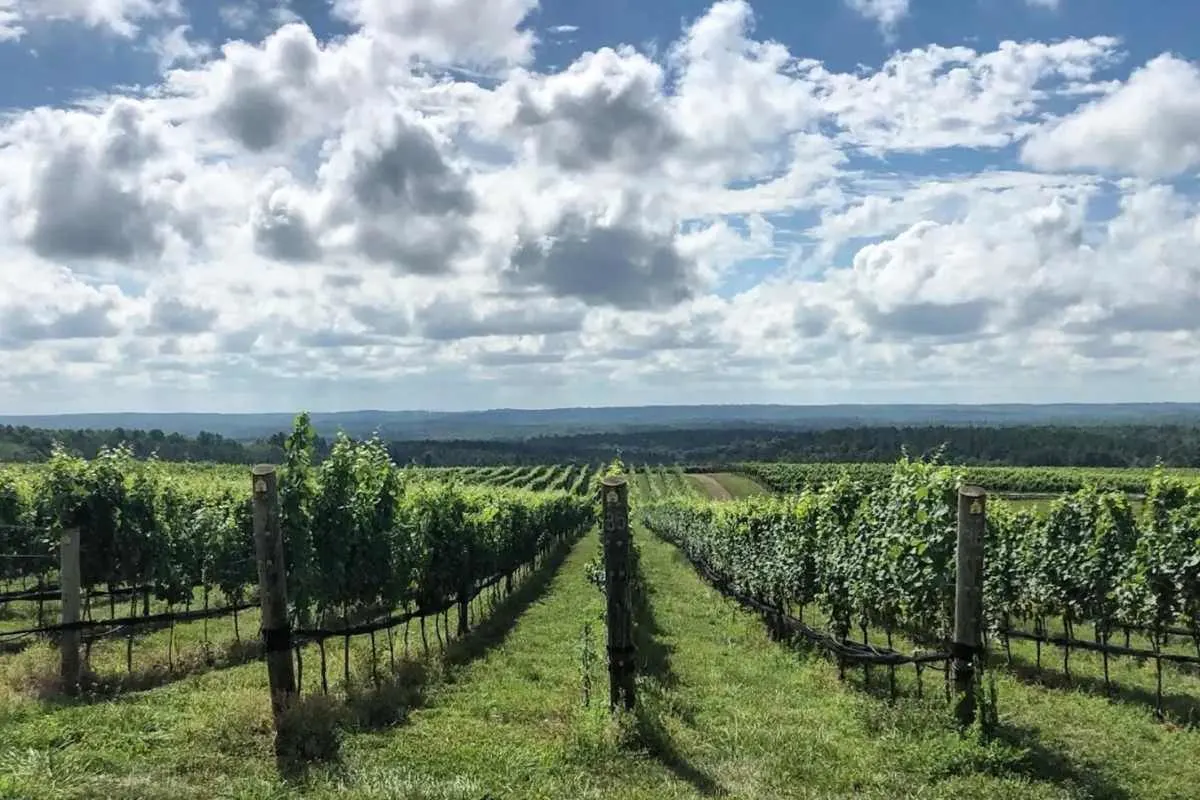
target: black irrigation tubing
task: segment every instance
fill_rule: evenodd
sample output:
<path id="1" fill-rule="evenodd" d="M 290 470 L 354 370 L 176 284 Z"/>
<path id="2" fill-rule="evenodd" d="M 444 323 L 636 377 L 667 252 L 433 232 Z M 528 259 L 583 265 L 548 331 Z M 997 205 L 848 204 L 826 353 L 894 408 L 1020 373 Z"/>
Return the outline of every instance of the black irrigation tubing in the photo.
<path id="1" fill-rule="evenodd" d="M 1075 648 L 1108 654 L 1150 659 L 1158 659 L 1176 663 L 1200 665 L 1200 657 L 1180 654 L 1157 652 L 1150 650 L 1094 642 L 1089 640 L 1047 635 L 1005 628 L 1001 628 L 997 632 L 1000 636 L 1070 648 Z"/>
<path id="2" fill-rule="evenodd" d="M 847 661 L 865 664 L 878 664 L 888 666 L 898 666 L 907 664 L 920 665 L 949 661 L 953 656 L 948 652 L 938 652 L 909 655 L 893 650 L 840 639 L 810 626 L 782 610 L 737 591 L 730 584 L 692 556 L 685 548 L 679 548 L 697 571 L 722 594 L 760 612 L 774 617 L 791 632 L 807 639 Z"/>
<path id="3" fill-rule="evenodd" d="M 1149 625 L 1135 624 L 1126 624 L 1115 621 L 1099 622 L 1101 631 L 1105 631 L 1109 634 L 1123 632 L 1127 635 L 1132 632 L 1153 635 L 1163 635 L 1190 638 L 1200 637 L 1200 617 L 1197 617 L 1194 627 L 1169 626 L 1163 627 L 1157 627 Z"/>
<path id="4" fill-rule="evenodd" d="M 188 622 L 221 617 L 257 607 L 257 603 L 247 602 L 213 609 L 179 612 L 168 612 L 143 616 L 135 616 L 105 620 L 80 620 L 74 623 L 50 625 L 12 631 L 0 631 L 0 638 L 48 634 L 79 630 L 81 631 L 102 628 L 125 627 L 136 629 L 140 627 L 168 623 Z"/>
<path id="5" fill-rule="evenodd" d="M 119 626 L 109 630 L 97 630 L 85 631 L 81 633 L 81 644 L 89 646 L 93 643 L 103 640 L 128 635 L 132 632 L 125 626 Z M 20 652 L 28 643 L 26 635 L 14 636 L 5 631 L 0 631 L 0 654 Z"/>
<path id="6" fill-rule="evenodd" d="M 61 588 L 57 585 L 49 585 L 39 590 L 35 590 L 0 593 L 0 603 L 15 602 L 29 602 L 61 599 Z M 149 591 L 153 591 L 154 586 L 136 586 L 134 587 L 124 587 L 112 590 L 100 590 L 80 593 L 83 599 L 94 598 L 112 597 L 116 598 L 127 597 Z"/>
<path id="7" fill-rule="evenodd" d="M 477 584 L 468 593 L 461 593 L 446 600 L 438 606 L 421 608 L 379 621 L 335 629 L 294 629 L 285 637 L 274 638 L 264 632 L 264 651 L 281 650 L 295 650 L 299 667 L 302 649 L 305 645 L 315 643 L 320 651 L 321 692 L 328 695 L 327 657 L 325 643 L 329 638 L 342 637 L 348 642 L 352 636 L 369 634 L 372 638 L 372 673 L 376 682 L 377 657 L 375 633 L 387 629 L 389 656 L 394 669 L 395 654 L 391 631 L 396 625 L 405 624 L 405 657 L 408 653 L 408 623 L 418 618 L 422 626 L 422 641 L 425 635 L 425 619 L 432 616 L 436 625 L 441 615 L 463 602 L 469 603 L 503 580 L 509 579 L 522 569 L 535 567 L 539 557 L 544 557 L 570 537 L 560 535 L 543 547 L 539 547 L 529 559 L 513 566 L 510 570 L 500 572 Z M 349 655 L 348 648 L 344 652 L 346 659 Z"/>
<path id="8" fill-rule="evenodd" d="M 456 595 L 437 606 L 421 608 L 379 620 L 353 626 L 329 629 L 321 628 L 294 629 L 291 633 L 293 645 L 298 639 L 305 643 L 321 642 L 332 637 L 358 636 L 370 634 L 418 619 L 434 616 L 447 612 L 464 600 L 461 596 Z M 499 583 L 509 572 L 500 572 L 476 586 L 465 598 L 468 603 L 486 589 Z M 526 562 L 513 569 L 519 568 L 531 562 Z"/>

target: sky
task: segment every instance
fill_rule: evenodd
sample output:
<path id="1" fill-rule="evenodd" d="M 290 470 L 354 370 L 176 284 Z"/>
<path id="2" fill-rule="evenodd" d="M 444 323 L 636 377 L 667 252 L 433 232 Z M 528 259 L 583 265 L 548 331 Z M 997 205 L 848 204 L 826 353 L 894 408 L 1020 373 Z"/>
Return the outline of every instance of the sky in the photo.
<path id="1" fill-rule="evenodd" d="M 0 331 L 0 413 L 429 409 L 719 403 L 913 403 L 1195 401 L 1200 394 L 1200 4 L 1191 0 L 718 0 L 542 0 L 0 0 Z"/>

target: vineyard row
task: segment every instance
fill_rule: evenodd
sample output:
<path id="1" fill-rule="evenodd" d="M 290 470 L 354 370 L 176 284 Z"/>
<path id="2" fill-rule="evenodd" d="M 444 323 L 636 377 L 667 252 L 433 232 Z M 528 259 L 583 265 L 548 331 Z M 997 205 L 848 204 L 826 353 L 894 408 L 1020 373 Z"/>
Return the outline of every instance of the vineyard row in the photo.
<path id="1" fill-rule="evenodd" d="M 479 583 L 514 570 L 556 540 L 592 526 L 595 512 L 590 490 L 595 471 L 585 467 L 552 468 L 525 475 L 520 488 L 484 485 L 393 465 L 382 442 L 339 439 L 319 467 L 313 464 L 314 433 L 303 414 L 288 439 L 279 482 L 279 515 L 284 538 L 290 611 L 297 625 L 349 625 L 405 608 L 435 608 Z M 0 471 L 0 554 L 1 589 L 12 590 L 16 580 L 34 574 L 52 583 L 57 562 L 58 530 L 79 528 L 82 586 L 88 592 L 138 589 L 169 605 L 191 602 L 198 589 L 219 591 L 232 605 L 244 603 L 256 581 L 249 477 L 238 486 L 217 478 L 174 480 L 174 465 L 135 460 L 127 449 L 114 448 L 87 462 L 59 451 L 39 470 Z"/>
<path id="2" fill-rule="evenodd" d="M 969 475 L 963 470 L 905 459 L 890 468 L 886 481 L 865 481 L 853 473 L 831 473 L 832 481 L 794 494 L 712 503 L 677 495 L 642 506 L 646 525 L 731 582 L 741 592 L 788 609 L 817 607 L 835 634 L 844 637 L 856 626 L 925 634 L 945 641 L 952 626 L 955 573 L 956 492 Z M 1156 648 L 1175 625 L 1200 634 L 1200 488 L 1160 471 L 1149 478 L 1142 510 L 1135 514 L 1125 493 L 1088 487 L 1054 500 L 1043 515 L 997 502 L 988 503 L 983 605 L 992 628 L 1006 628 L 1015 620 L 1061 619 L 1067 627 L 1092 622 L 1102 643 L 1121 626 L 1148 631 Z"/>
<path id="3" fill-rule="evenodd" d="M 1158 471 L 1150 469 L 1059 467 L 984 467 L 961 467 L 960 472 L 965 482 L 986 487 L 990 492 L 1059 494 L 1078 491 L 1089 486 L 1132 494 L 1146 494 L 1157 475 L 1163 474 L 1183 480 L 1200 478 L 1200 471 L 1193 469 L 1169 469 Z M 776 491 L 786 493 L 819 487 L 844 475 L 863 485 L 873 488 L 886 487 L 891 480 L 894 465 L 887 463 L 772 463 L 748 462 L 726 468 L 708 467 L 693 471 L 722 471 L 730 469 L 750 475 Z"/>

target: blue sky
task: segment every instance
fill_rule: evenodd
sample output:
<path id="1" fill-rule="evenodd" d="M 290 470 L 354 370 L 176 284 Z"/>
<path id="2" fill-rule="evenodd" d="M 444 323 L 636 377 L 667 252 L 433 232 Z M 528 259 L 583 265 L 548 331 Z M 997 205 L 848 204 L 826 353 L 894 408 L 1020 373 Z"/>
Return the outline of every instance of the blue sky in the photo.
<path id="1" fill-rule="evenodd" d="M 1191 59 L 1200 56 L 1200 4 L 1179 0 L 1156 0 L 1150 14 L 1145 4 L 1123 0 L 1060 0 L 1055 8 L 1013 0 L 910 0 L 909 10 L 888 38 L 880 34 L 878 24 L 840 0 L 770 0 L 753 4 L 759 35 L 785 43 L 794 55 L 821 60 L 832 69 L 850 72 L 860 65 L 878 65 L 894 51 L 922 47 L 932 43 L 990 49 L 1005 40 L 1046 40 L 1103 35 L 1120 37 L 1130 60 L 1138 64 L 1166 51 Z M 145 85 L 159 79 L 158 56 L 143 42 L 68 20 L 30 23 L 23 39 L 0 46 L 0 74 L 22 76 L 0 84 L 0 102 L 6 109 L 65 102 L 77 96 L 118 85 Z M 545 0 L 526 22 L 542 39 L 535 51 L 538 67 L 563 67 L 584 51 L 618 43 L 664 47 L 678 37 L 684 22 L 702 15 L 711 4 L 692 0 L 613 0 L 603 3 Z M 258 41 L 275 29 L 269 11 L 278 4 L 272 0 L 252 0 L 228 3 L 182 0 L 184 15 L 140 23 L 144 36 L 161 34 L 183 23 L 190 26 L 189 36 L 215 45 L 231 39 Z M 285 6 L 308 24 L 321 40 L 344 35 L 354 28 L 332 15 L 330 4 L 321 0 L 293 0 Z M 222 15 L 221 9 L 247 8 L 251 13 Z M 230 25 L 228 19 L 251 17 L 250 24 Z M 563 25 L 577 30 L 554 31 Z"/>
<path id="2" fill-rule="evenodd" d="M 232 0 L 226 4 L 180 0 L 0 0 L 0 75 L 0 143 L 0 347 L 10 368 L 0 379 L 0 412 L 537 406 L 679 402 L 917 402 L 1193 400 L 1200 386 L 1193 304 L 1199 301 L 1200 72 L 1195 62 L 1200 3 L 1096 0 L 854 0 L 581 3 L 552 0 Z"/>

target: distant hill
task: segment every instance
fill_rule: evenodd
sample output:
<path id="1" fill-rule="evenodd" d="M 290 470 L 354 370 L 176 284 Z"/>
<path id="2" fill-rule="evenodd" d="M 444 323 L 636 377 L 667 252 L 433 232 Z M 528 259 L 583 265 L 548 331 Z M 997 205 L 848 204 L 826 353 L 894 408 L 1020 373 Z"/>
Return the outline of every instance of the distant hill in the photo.
<path id="1" fill-rule="evenodd" d="M 544 409 L 502 409 L 462 412 L 360 410 L 347 412 L 313 412 L 313 425 L 321 436 L 333 436 L 340 430 L 359 438 L 377 432 L 386 440 L 509 440 L 529 437 L 681 429 L 724 429 L 825 430 L 834 428 L 937 425 L 960 426 L 1064 425 L 1072 426 L 1200 424 L 1200 403 L 1110 404 L 876 405 L 696 405 Z M 100 413 L 90 414 L 0 416 L 0 424 L 46 429 L 141 430 L 194 436 L 207 432 L 244 442 L 264 439 L 291 428 L 293 413 L 216 414 L 204 413 Z"/>

